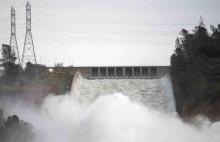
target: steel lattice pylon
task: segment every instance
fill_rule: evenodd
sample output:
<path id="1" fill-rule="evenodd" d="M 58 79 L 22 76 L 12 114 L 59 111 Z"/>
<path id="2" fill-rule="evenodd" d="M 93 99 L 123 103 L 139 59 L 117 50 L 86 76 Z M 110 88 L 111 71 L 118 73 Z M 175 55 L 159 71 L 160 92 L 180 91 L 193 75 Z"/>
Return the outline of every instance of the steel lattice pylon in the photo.
<path id="1" fill-rule="evenodd" d="M 17 43 L 16 34 L 16 21 L 15 10 L 12 6 L 11 11 L 11 32 L 10 41 L 10 45 L 12 49 L 15 53 L 16 59 L 15 63 L 20 64 L 20 59 L 18 47 Z"/>
<path id="2" fill-rule="evenodd" d="M 31 29 L 31 6 L 29 2 L 27 2 L 26 7 L 26 34 L 25 38 L 23 51 L 22 58 L 22 66 L 25 66 L 27 62 L 30 62 L 34 64 L 37 64 L 35 52 L 33 41 Z"/>

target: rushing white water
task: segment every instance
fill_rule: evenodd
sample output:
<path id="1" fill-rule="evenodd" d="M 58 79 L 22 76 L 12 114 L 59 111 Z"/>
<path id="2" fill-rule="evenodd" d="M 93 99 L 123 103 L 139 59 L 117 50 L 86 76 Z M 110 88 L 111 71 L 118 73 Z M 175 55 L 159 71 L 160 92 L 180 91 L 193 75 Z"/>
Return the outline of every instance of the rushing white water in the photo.
<path id="1" fill-rule="evenodd" d="M 73 95 L 55 96 L 51 95 L 46 98 L 41 108 L 37 109 L 21 102 L 9 106 L 3 105 L 4 107 L 8 108 L 8 114 L 18 114 L 23 119 L 30 122 L 34 125 L 36 135 L 33 142 L 159 142 L 163 141 L 174 142 L 219 142 L 220 138 L 219 132 L 220 130 L 220 123 L 216 123 L 209 125 L 204 125 L 198 128 L 184 123 L 173 113 L 174 109 L 174 106 L 171 87 L 167 78 L 156 80 L 91 80 L 79 79 L 74 86 Z"/>
<path id="2" fill-rule="evenodd" d="M 108 95 L 115 93 L 121 93 L 127 96 L 132 100 L 143 104 L 149 108 L 156 109 L 161 111 L 170 112 L 175 112 L 175 105 L 173 97 L 172 86 L 168 76 L 160 79 L 147 79 L 149 80 L 143 79 L 110 79 L 90 80 L 82 78 L 79 74 L 73 81 L 74 82 L 74 86 L 72 86 L 72 95 L 78 100 L 84 104 L 88 104 L 95 101 L 99 96 L 103 96 Z"/>

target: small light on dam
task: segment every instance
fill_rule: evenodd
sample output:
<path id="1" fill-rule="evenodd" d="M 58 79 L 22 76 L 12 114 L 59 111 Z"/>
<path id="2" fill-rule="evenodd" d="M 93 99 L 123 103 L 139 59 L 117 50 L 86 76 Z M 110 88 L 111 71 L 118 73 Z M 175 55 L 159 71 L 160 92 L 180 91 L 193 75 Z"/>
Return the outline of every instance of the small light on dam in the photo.
<path id="1" fill-rule="evenodd" d="M 51 68 L 49 68 L 49 72 L 53 72 L 54 70 Z"/>

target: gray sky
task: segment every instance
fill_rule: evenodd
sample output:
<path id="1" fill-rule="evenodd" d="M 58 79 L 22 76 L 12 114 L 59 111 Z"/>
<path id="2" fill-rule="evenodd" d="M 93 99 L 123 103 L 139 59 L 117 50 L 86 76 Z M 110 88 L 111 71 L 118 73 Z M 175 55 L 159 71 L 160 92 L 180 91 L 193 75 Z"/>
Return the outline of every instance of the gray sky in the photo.
<path id="1" fill-rule="evenodd" d="M 206 25 L 215 25 L 220 23 L 220 0 L 40 0 L 30 0 L 32 7 L 32 31 L 37 58 L 38 63 L 52 65 L 56 62 L 62 62 L 66 65 L 86 66 L 93 65 L 169 65 L 170 56 L 173 52 L 176 37 L 182 28 L 192 30 L 198 23 L 200 15 L 204 18 Z M 16 10 L 17 26 L 17 37 L 20 54 L 22 53 L 25 34 L 25 0 L 0 0 L 0 43 L 9 43 L 10 33 L 10 7 L 13 5 Z"/>

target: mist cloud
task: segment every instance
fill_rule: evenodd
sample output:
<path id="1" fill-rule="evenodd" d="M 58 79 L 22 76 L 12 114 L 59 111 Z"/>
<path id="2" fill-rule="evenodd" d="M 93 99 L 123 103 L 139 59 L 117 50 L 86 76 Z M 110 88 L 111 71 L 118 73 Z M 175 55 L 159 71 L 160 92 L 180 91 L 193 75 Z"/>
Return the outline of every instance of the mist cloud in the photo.
<path id="1" fill-rule="evenodd" d="M 144 106 L 135 102 L 131 101 L 128 97 L 118 93 L 99 97 L 96 101 L 88 105 L 85 105 L 76 101 L 73 96 L 48 96 L 45 100 L 41 108 L 39 109 L 34 108 L 20 102 L 16 103 L 7 110 L 7 114 L 16 113 L 23 119 L 33 124 L 35 132 L 35 137 L 34 142 L 61 142 L 59 141 L 68 142 L 120 142 L 124 141 L 129 142 L 147 142 L 145 141 L 154 142 L 166 141 L 173 142 L 192 142 L 196 141 L 205 142 L 215 142 L 219 141 L 220 137 L 218 133 L 220 129 L 220 123 L 215 123 L 210 126 L 209 125 L 199 128 L 184 123 L 175 115 L 170 115 L 156 111 L 151 110 Z"/>

